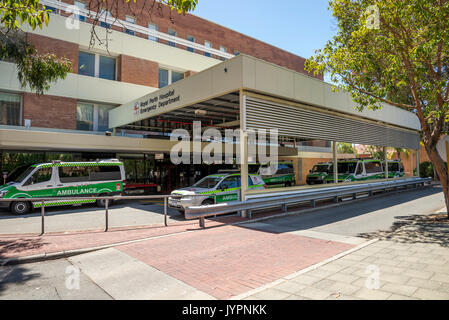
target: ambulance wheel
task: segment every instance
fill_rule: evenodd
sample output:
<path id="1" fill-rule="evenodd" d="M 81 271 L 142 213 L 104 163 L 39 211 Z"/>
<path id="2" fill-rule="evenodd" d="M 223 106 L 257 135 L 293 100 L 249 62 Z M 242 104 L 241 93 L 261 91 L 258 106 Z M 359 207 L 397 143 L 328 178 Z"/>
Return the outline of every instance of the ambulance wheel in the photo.
<path id="1" fill-rule="evenodd" d="M 30 212 L 31 208 L 31 206 L 30 202 L 26 201 L 16 201 L 11 204 L 11 212 L 14 214 L 18 215 L 22 215 L 27 213 Z"/>
<path id="2" fill-rule="evenodd" d="M 213 205 L 214 203 L 215 202 L 211 199 L 207 199 L 203 201 L 201 205 L 205 205 L 203 206 L 209 205 Z"/>

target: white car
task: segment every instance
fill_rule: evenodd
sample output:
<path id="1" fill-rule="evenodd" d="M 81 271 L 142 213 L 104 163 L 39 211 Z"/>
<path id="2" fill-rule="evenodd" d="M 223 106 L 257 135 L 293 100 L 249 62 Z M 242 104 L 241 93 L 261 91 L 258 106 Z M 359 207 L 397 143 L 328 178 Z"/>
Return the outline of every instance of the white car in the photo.
<path id="1" fill-rule="evenodd" d="M 168 200 L 168 205 L 170 208 L 174 208 L 183 213 L 186 207 L 204 205 L 211 205 L 217 203 L 223 203 L 240 200 L 241 178 L 241 174 L 231 173 L 220 173 L 211 175 L 205 177 L 190 187 L 174 190 Z M 264 189 L 266 186 L 263 180 L 259 175 L 253 174 L 248 174 L 248 186 L 250 190 L 259 189 Z"/>

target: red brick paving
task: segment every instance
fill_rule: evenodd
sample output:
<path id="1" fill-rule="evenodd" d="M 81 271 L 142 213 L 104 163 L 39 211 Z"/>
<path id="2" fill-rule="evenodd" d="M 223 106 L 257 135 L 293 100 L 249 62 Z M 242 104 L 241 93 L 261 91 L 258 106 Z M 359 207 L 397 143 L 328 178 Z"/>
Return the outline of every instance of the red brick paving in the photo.
<path id="1" fill-rule="evenodd" d="M 34 234 L 22 234 L 0 235 L 0 259 L 30 256 L 40 254 L 47 254 L 65 251 L 89 248 L 112 244 L 116 243 L 172 234 L 200 229 L 198 220 L 192 220 L 188 221 L 182 221 L 174 223 L 170 223 L 168 227 L 159 224 L 155 225 L 121 228 L 110 228 L 109 232 L 104 232 L 100 230 L 72 231 L 68 232 L 48 233 L 42 236 Z M 206 227 L 221 226 L 225 224 L 229 224 L 248 220 L 235 215 L 218 217 L 213 220 L 206 220 Z M 276 214 L 280 211 L 272 210 L 258 213 L 252 217 L 258 218 Z"/>
<path id="2" fill-rule="evenodd" d="M 226 299 L 253 289 L 319 262 L 353 247 L 352 245 L 336 242 L 310 238 L 284 233 L 272 233 L 235 226 L 224 226 L 193 233 L 183 234 L 173 237 L 162 238 L 116 247 L 121 251 L 154 267 L 159 270 L 219 299 Z"/>

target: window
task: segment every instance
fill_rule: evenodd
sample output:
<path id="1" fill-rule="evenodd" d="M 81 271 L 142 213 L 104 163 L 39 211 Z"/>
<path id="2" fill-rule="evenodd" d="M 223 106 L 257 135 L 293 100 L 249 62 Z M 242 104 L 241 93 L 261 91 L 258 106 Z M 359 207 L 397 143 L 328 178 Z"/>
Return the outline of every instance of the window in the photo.
<path id="1" fill-rule="evenodd" d="M 185 38 L 189 41 L 193 42 L 193 43 L 195 42 L 195 38 L 192 36 L 188 36 Z M 192 52 L 194 52 L 194 49 L 190 47 L 187 47 L 187 51 Z"/>
<path id="2" fill-rule="evenodd" d="M 204 44 L 206 48 L 212 48 L 212 43 L 208 41 L 207 42 L 206 40 Z M 204 55 L 208 57 L 211 57 L 211 53 L 207 52 L 204 52 Z"/>
<path id="3" fill-rule="evenodd" d="M 365 169 L 367 174 L 374 173 L 378 173 L 382 172 L 382 167 L 380 162 L 365 162 Z"/>
<path id="4" fill-rule="evenodd" d="M 219 188 L 224 190 L 226 189 L 237 188 L 241 186 L 240 176 L 230 176 L 232 177 L 228 177 L 222 181 Z"/>
<path id="5" fill-rule="evenodd" d="M 75 166 L 71 167 L 59 167 L 58 169 L 60 182 L 65 183 L 89 182 L 89 167 L 81 166 Z"/>
<path id="6" fill-rule="evenodd" d="M 228 52 L 227 51 L 226 47 L 225 47 L 221 45 L 220 46 L 220 51 L 224 53 Z M 227 59 L 224 57 L 220 57 L 221 60 L 224 61 Z"/>
<path id="7" fill-rule="evenodd" d="M 177 36 L 177 32 L 173 30 L 169 29 L 168 30 L 168 35 L 176 37 Z M 168 45 L 171 46 L 176 47 L 176 43 L 169 41 L 168 40 Z"/>
<path id="8" fill-rule="evenodd" d="M 88 53 L 79 51 L 79 55 L 78 64 L 79 62 L 78 69 L 78 74 L 95 77 L 95 56 L 96 55 Z"/>
<path id="9" fill-rule="evenodd" d="M 159 88 L 162 88 L 178 81 L 184 79 L 184 73 L 171 70 L 163 69 L 160 68 L 159 71 L 158 75 L 159 79 Z"/>
<path id="10" fill-rule="evenodd" d="M 110 80 L 116 80 L 116 58 L 114 57 L 103 56 L 98 54 L 89 53 L 81 51 L 80 50 L 79 55 L 78 63 L 79 61 L 78 70 L 78 74 L 94 77 Z"/>
<path id="11" fill-rule="evenodd" d="M 164 69 L 159 69 L 159 75 L 158 73 L 159 83 L 159 88 L 162 88 L 169 85 L 169 71 Z"/>
<path id="12" fill-rule="evenodd" d="M 109 111 L 114 108 L 113 106 L 103 105 L 97 105 L 94 109 L 94 115 L 98 114 L 96 123 L 97 123 L 96 127 L 94 121 L 94 130 L 97 131 L 104 132 L 108 130 L 109 128 Z M 94 119 L 95 121 L 95 116 Z"/>
<path id="13" fill-rule="evenodd" d="M 132 24 L 136 24 L 136 20 L 135 18 L 130 16 L 126 16 L 125 19 L 125 21 Z M 130 35 L 135 35 L 135 31 L 127 29 L 125 29 L 125 32 Z"/>
<path id="14" fill-rule="evenodd" d="M 39 168 L 30 178 L 24 185 L 31 185 L 33 184 L 47 182 L 51 180 L 52 172 L 52 168 L 50 167 L 48 168 Z"/>
<path id="15" fill-rule="evenodd" d="M 158 31 L 158 28 L 156 24 L 149 23 L 148 26 L 149 30 L 156 31 Z M 159 38 L 150 35 L 148 37 L 149 40 L 156 41 L 157 43 L 158 39 Z"/>
<path id="16" fill-rule="evenodd" d="M 77 110 L 76 129 L 79 130 L 101 132 L 106 132 L 109 128 L 109 118 L 108 120 L 109 111 L 114 108 L 114 106 L 106 105 L 83 103 L 79 102 L 77 105 Z"/>
<path id="17" fill-rule="evenodd" d="M 75 0 L 74 2 L 74 6 L 78 7 L 80 9 L 86 9 L 86 4 L 83 2 Z M 85 21 L 85 17 L 80 15 L 74 15 L 74 19 L 78 19 L 80 21 Z"/>
<path id="18" fill-rule="evenodd" d="M 89 179 L 91 181 L 114 181 L 121 180 L 121 176 L 120 167 L 118 166 L 97 166 L 95 167 L 91 167 Z"/>
<path id="19" fill-rule="evenodd" d="M 99 58 L 99 78 L 110 80 L 115 80 L 116 76 L 115 77 L 116 65 L 116 59 L 111 57 L 101 56 Z"/>
<path id="20" fill-rule="evenodd" d="M 21 121 L 21 95 L 5 93 L 0 92 L 0 125 L 10 125 L 19 126 Z"/>
<path id="21" fill-rule="evenodd" d="M 180 80 L 184 79 L 184 73 L 173 71 L 171 73 L 172 77 L 171 75 L 171 83 L 174 83 Z"/>
<path id="22" fill-rule="evenodd" d="M 70 167 L 58 167 L 60 182 L 65 183 L 72 183 L 94 181 L 116 181 L 121 179 L 121 175 L 119 166 L 94 166 L 90 167 L 86 166 L 74 166 Z"/>
<path id="23" fill-rule="evenodd" d="M 77 118 L 76 123 L 76 129 L 78 130 L 93 131 L 93 112 L 94 106 L 91 104 L 86 104 L 78 103 L 77 106 L 77 110 L 76 114 Z"/>

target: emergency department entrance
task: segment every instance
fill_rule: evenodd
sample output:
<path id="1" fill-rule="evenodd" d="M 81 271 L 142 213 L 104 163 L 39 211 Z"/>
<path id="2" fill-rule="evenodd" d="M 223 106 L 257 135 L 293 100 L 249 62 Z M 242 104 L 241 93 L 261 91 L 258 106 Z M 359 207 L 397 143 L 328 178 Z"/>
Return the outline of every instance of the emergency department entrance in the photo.
<path id="1" fill-rule="evenodd" d="M 332 143 L 332 157 L 335 165 L 337 161 L 336 142 L 372 145 L 391 148 L 404 148 L 416 150 L 419 148 L 419 133 L 420 127 L 418 119 L 413 113 L 390 105 L 383 105 L 382 109 L 375 111 L 369 110 L 357 111 L 349 95 L 344 92 L 333 92 L 330 84 L 249 56 L 240 55 L 236 57 L 110 111 L 109 116 L 110 125 L 116 135 L 130 127 L 151 128 L 152 134 L 157 133 L 168 138 L 175 129 L 183 130 L 188 141 L 192 155 L 210 149 L 214 143 L 220 142 L 223 154 L 231 150 L 234 154 L 238 151 L 242 160 L 239 169 L 243 176 L 248 173 L 248 162 L 255 159 L 248 159 L 248 149 L 252 147 L 261 148 L 261 144 L 254 146 L 248 142 L 248 133 L 254 130 L 278 130 L 277 154 L 281 157 L 294 157 L 298 155 L 298 145 L 304 141 L 320 140 Z M 200 149 L 195 149 L 194 138 L 195 124 L 201 122 L 201 133 L 213 128 L 219 137 L 208 137 L 200 143 Z M 239 131 L 238 141 L 226 139 L 226 134 L 228 130 Z M 246 179 L 242 179 L 242 196 L 249 192 Z M 337 182 L 338 166 L 334 165 L 333 176 Z M 385 177 L 388 177 L 388 165 L 386 168 Z"/>

